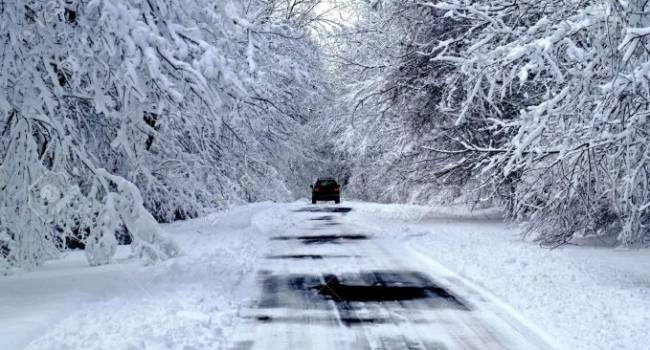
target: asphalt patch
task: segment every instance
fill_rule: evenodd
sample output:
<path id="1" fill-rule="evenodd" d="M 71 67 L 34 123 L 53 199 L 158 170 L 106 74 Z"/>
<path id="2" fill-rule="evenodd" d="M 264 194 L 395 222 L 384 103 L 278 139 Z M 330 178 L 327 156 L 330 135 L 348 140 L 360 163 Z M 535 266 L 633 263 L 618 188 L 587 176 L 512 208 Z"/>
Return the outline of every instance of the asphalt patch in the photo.
<path id="1" fill-rule="evenodd" d="M 420 350 L 448 350 L 448 347 L 444 343 L 440 342 L 430 341 L 412 340 L 406 337 L 402 336 L 381 336 L 378 340 L 378 345 L 375 349 L 397 349 Z"/>
<path id="2" fill-rule="evenodd" d="M 265 258 L 270 259 L 284 259 L 303 260 L 309 259 L 316 260 L 322 260 L 323 256 L 322 255 L 314 254 L 293 254 L 289 255 L 270 255 Z"/>
<path id="3" fill-rule="evenodd" d="M 373 272 L 369 273 L 360 274 L 358 278 L 354 278 L 349 281 L 341 281 L 337 275 L 324 275 L 325 283 L 315 287 L 319 294 L 323 295 L 337 302 L 395 302 L 427 298 L 432 297 L 442 298 L 458 305 L 463 305 L 457 299 L 443 288 L 431 283 L 423 276 L 417 273 L 411 272 Z"/>
<path id="4" fill-rule="evenodd" d="M 322 225 L 327 226 L 336 226 L 341 224 L 337 222 L 324 222 L 326 223 L 322 223 Z"/>
<path id="5" fill-rule="evenodd" d="M 334 220 L 334 217 L 330 215 L 324 215 L 326 216 L 321 216 L 312 218 L 309 220 L 314 221 L 329 221 Z"/>
<path id="6" fill-rule="evenodd" d="M 336 213 L 347 213 L 353 210 L 349 207 L 323 207 L 315 206 L 313 207 L 307 207 L 301 208 L 296 210 L 296 212 L 315 212 Z"/>
<path id="7" fill-rule="evenodd" d="M 290 236 L 275 236 L 271 238 L 272 240 L 283 241 L 295 240 L 300 242 L 306 245 L 319 244 L 338 244 L 343 243 L 347 241 L 354 241 L 365 240 L 369 239 L 369 236 L 361 234 L 324 234 L 322 235 L 312 235 Z"/>
<path id="8" fill-rule="evenodd" d="M 285 315 L 279 316 L 273 316 L 262 314 L 253 317 L 253 319 L 260 323 L 270 323 L 275 322 L 301 324 L 311 324 L 315 323 L 335 325 L 341 322 L 347 325 L 351 326 L 359 324 L 383 324 L 391 322 L 391 320 L 387 318 L 377 317 L 338 317 L 334 314 L 330 316 L 289 316 Z"/>
<path id="9" fill-rule="evenodd" d="M 333 274 L 315 275 L 292 274 L 288 275 L 265 275 L 261 277 L 262 293 L 259 308 L 283 308 L 301 310 L 329 310 L 336 307 L 339 322 L 349 327 L 354 327 L 359 325 L 402 321 L 367 315 L 367 311 L 378 308 L 415 309 L 450 309 L 464 311 L 471 309 L 457 297 L 419 272 L 409 271 L 373 271 L 338 275 Z M 283 322 L 282 318 L 275 319 L 257 319 L 261 322 Z"/>
<path id="10" fill-rule="evenodd" d="M 350 258 L 355 256 L 347 255 L 331 255 L 309 254 L 290 254 L 286 255 L 269 255 L 265 257 L 268 259 L 279 259 L 300 260 L 304 260 L 308 259 L 317 260 L 321 260 L 327 258 Z"/>

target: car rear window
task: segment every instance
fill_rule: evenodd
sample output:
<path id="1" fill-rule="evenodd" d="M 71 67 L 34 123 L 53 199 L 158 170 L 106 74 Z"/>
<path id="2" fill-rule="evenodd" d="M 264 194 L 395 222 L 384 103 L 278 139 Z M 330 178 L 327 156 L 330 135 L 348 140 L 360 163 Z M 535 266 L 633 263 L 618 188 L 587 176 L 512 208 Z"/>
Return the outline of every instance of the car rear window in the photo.
<path id="1" fill-rule="evenodd" d="M 317 182 L 316 186 L 319 187 L 323 187 L 325 188 L 329 187 L 333 187 L 337 186 L 337 185 L 336 181 L 332 180 L 321 180 Z"/>

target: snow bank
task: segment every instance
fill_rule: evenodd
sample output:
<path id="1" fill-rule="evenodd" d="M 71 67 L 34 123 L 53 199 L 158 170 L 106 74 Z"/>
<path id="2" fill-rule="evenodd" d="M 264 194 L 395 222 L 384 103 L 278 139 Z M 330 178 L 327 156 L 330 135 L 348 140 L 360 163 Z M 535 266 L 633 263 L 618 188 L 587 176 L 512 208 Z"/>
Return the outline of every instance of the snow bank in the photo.
<path id="1" fill-rule="evenodd" d="M 251 301 L 255 281 L 253 271 L 258 264 L 261 248 L 266 240 L 264 235 L 253 223 L 257 216 L 270 217 L 266 213 L 272 206 L 275 212 L 284 205 L 269 203 L 259 203 L 236 208 L 197 219 L 165 225 L 165 229 L 181 247 L 184 255 L 155 266 L 143 266 L 123 260 L 129 248 L 120 247 L 118 263 L 94 268 L 88 267 L 82 252 L 73 252 L 62 260 L 48 263 L 42 270 L 8 278 L 0 278 L 0 349 L 52 350 L 97 349 L 125 350 L 158 349 L 223 349 L 236 325 L 238 309 Z"/>
<path id="2" fill-rule="evenodd" d="M 647 330 L 650 317 L 650 250 L 618 250 L 599 248 L 568 246 L 553 250 L 544 249 L 520 239 L 518 229 L 495 220 L 492 212 L 483 220 L 462 208 L 430 208 L 414 206 L 353 203 L 354 210 L 350 219 L 373 227 L 378 232 L 393 236 L 478 285 L 492 292 L 505 303 L 511 306 L 523 317 L 547 332 L 564 348 L 573 350 L 616 349 L 643 350 L 650 344 L 650 334 Z"/>
<path id="3" fill-rule="evenodd" d="M 363 203 L 350 201 L 345 204 L 353 205 L 355 209 L 355 215 L 372 216 L 377 216 L 386 219 L 405 220 L 411 222 L 419 222 L 423 220 L 452 220 L 456 219 L 479 220 L 497 220 L 502 218 L 502 212 L 500 208 L 477 209 L 473 209 L 466 206 L 429 206 L 405 204 L 391 204 Z"/>

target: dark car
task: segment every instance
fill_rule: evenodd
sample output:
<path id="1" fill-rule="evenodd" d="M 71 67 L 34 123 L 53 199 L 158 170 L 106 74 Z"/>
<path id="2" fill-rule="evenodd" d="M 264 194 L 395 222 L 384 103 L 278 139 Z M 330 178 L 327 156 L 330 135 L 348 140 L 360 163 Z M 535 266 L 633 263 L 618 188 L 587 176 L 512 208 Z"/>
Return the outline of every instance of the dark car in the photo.
<path id="1" fill-rule="evenodd" d="M 337 204 L 340 203 L 340 187 L 336 180 L 332 178 L 319 178 L 314 185 L 311 186 L 312 190 L 312 204 L 316 204 L 317 201 L 333 201 Z"/>

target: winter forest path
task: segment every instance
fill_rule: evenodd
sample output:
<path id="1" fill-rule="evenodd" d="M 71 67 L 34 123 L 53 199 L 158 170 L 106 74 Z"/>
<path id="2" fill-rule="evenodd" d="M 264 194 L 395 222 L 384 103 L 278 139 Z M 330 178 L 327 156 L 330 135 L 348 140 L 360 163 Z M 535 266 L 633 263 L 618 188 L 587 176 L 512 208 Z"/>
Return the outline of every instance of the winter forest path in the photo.
<path id="1" fill-rule="evenodd" d="M 514 349 L 551 349 L 540 337 L 480 293 L 424 255 L 389 238 L 370 232 L 368 228 L 351 221 L 348 213 L 351 207 L 315 205 L 298 207 L 294 212 L 285 214 L 296 223 L 287 227 L 285 231 L 270 234 L 267 254 L 257 272 L 259 289 L 256 303 L 240 313 L 243 320 L 231 350 L 259 349 L 379 349 L 383 350 L 410 349 L 444 350 L 463 349 L 499 350 Z"/>

